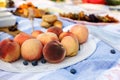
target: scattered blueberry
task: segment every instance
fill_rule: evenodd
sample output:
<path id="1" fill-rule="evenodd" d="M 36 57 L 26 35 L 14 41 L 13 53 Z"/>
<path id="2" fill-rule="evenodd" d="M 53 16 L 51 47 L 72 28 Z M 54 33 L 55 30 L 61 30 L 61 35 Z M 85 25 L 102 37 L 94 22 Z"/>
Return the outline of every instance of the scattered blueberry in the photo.
<path id="1" fill-rule="evenodd" d="M 75 69 L 71 69 L 70 71 L 73 75 L 74 74 L 77 72 Z"/>
<path id="2" fill-rule="evenodd" d="M 33 61 L 31 62 L 33 66 L 37 66 L 38 65 L 38 61 Z"/>
<path id="3" fill-rule="evenodd" d="M 28 61 L 23 61 L 24 66 L 25 65 L 28 65 Z"/>
<path id="4" fill-rule="evenodd" d="M 117 52 L 113 49 L 109 51 L 113 54 L 114 54 Z"/>
<path id="5" fill-rule="evenodd" d="M 47 62 L 43 57 L 41 60 L 41 64 L 42 62 L 43 64 Z"/>

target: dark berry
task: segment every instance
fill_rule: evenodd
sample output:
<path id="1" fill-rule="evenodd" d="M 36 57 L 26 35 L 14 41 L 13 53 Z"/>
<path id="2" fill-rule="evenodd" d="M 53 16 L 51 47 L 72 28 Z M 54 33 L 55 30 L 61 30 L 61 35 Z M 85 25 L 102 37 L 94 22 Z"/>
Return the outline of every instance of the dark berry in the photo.
<path id="1" fill-rule="evenodd" d="M 18 22 L 16 22 L 15 24 L 17 27 L 18 23 Z"/>
<path id="2" fill-rule="evenodd" d="M 70 71 L 73 75 L 74 74 L 77 72 L 75 69 L 71 69 Z"/>
<path id="3" fill-rule="evenodd" d="M 80 43 L 79 45 L 79 51 L 80 49 Z"/>
<path id="4" fill-rule="evenodd" d="M 12 10 L 9 12 L 13 13 L 15 11 Z"/>
<path id="5" fill-rule="evenodd" d="M 113 54 L 114 54 L 117 52 L 113 49 L 109 51 Z"/>
<path id="6" fill-rule="evenodd" d="M 37 66 L 38 65 L 38 61 L 33 61 L 31 62 L 33 66 Z"/>
<path id="7" fill-rule="evenodd" d="M 93 14 L 90 14 L 89 16 L 90 22 L 98 22 L 99 21 L 97 17 Z"/>
<path id="8" fill-rule="evenodd" d="M 74 17 L 73 18 L 74 20 L 78 20 L 78 15 L 77 14 L 73 14 Z"/>
<path id="9" fill-rule="evenodd" d="M 42 62 L 43 64 L 47 62 L 43 57 L 41 60 L 41 64 Z"/>
<path id="10" fill-rule="evenodd" d="M 23 61 L 24 66 L 25 65 L 28 65 L 28 61 Z"/>
<path id="11" fill-rule="evenodd" d="M 12 32 L 16 31 L 17 31 L 17 30 L 16 26 L 12 26 L 8 28 L 9 30 L 10 31 L 14 31 Z"/>

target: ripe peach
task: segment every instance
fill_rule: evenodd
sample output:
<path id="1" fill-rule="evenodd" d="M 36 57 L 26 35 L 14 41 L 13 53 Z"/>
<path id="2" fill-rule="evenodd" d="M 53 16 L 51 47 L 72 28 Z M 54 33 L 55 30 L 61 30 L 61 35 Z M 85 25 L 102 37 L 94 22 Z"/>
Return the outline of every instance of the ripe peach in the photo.
<path id="1" fill-rule="evenodd" d="M 73 56 L 77 55 L 79 47 L 78 39 L 71 36 L 65 36 L 61 41 L 61 43 L 66 50 L 66 56 Z M 68 44 L 68 42 L 69 42 L 69 43 Z"/>
<path id="2" fill-rule="evenodd" d="M 8 62 L 12 62 L 17 60 L 18 58 L 19 60 L 20 54 L 20 45 L 16 42 L 10 39 L 4 39 L 4 40 L 0 42 L 0 57 L 3 61 Z"/>
<path id="3" fill-rule="evenodd" d="M 55 40 L 59 40 L 56 34 L 51 32 L 44 32 L 46 33 L 42 33 L 37 36 L 37 39 L 41 41 L 43 45 L 44 45 L 49 42 Z"/>
<path id="4" fill-rule="evenodd" d="M 39 34 L 43 33 L 44 32 L 40 30 L 36 30 L 32 32 L 31 35 L 36 38 Z"/>
<path id="5" fill-rule="evenodd" d="M 76 35 L 80 44 L 81 44 L 87 41 L 89 33 L 88 30 L 85 25 L 77 24 L 78 25 L 74 25 L 70 30 L 70 32 L 71 32 Z"/>
<path id="6" fill-rule="evenodd" d="M 63 32 L 62 28 L 56 27 L 55 28 L 54 26 L 49 28 L 48 27 L 47 32 L 52 32 L 55 33 L 59 38 L 59 35 Z"/>
<path id="7" fill-rule="evenodd" d="M 22 44 L 25 40 L 33 38 L 32 36 L 26 33 L 22 32 L 20 33 L 14 37 L 14 41 L 15 41 L 20 44 L 21 47 Z"/>
<path id="8" fill-rule="evenodd" d="M 62 32 L 59 36 L 60 41 L 61 40 L 66 36 L 71 36 L 77 38 L 76 35 L 75 35 L 72 33 L 68 31 L 69 32 Z"/>
<path id="9" fill-rule="evenodd" d="M 51 41 L 45 45 L 43 49 L 43 55 L 46 60 L 51 63 L 58 63 L 64 60 L 66 53 L 66 51 L 59 41 Z"/>
<path id="10" fill-rule="evenodd" d="M 43 47 L 41 42 L 39 40 L 35 39 L 29 39 L 25 41 L 24 41 L 21 47 L 21 54 L 23 58 L 24 59 L 30 61 L 37 60 L 41 58 L 42 56 L 42 51 Z"/>

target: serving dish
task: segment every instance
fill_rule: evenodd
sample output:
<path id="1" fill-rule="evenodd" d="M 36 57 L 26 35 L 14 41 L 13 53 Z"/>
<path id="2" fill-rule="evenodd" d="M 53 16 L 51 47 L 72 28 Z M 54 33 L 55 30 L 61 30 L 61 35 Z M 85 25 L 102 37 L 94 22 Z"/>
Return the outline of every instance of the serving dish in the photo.
<path id="1" fill-rule="evenodd" d="M 2 64 L 0 67 L 1 70 L 12 72 L 43 72 L 55 70 L 62 68 L 64 68 L 79 62 L 91 56 L 96 49 L 96 44 L 94 40 L 89 38 L 87 42 L 80 46 L 81 50 L 80 48 L 80 51 L 78 51 L 78 55 L 73 57 L 66 57 L 65 60 L 60 63 L 56 64 L 47 63 L 43 64 L 39 61 L 37 66 L 33 66 L 29 64 L 28 66 L 23 65 L 23 60 L 21 59 L 15 62 L 11 63 L 7 63 L 0 60 L 0 64 Z"/>
<path id="2" fill-rule="evenodd" d="M 69 21 L 75 23 L 88 25 L 103 26 L 110 24 L 116 24 L 120 22 L 120 21 L 119 17 L 115 15 L 110 13 L 100 14 L 93 14 L 95 13 L 91 14 L 86 14 L 85 12 L 81 11 L 78 13 L 70 13 L 72 12 L 68 13 L 63 13 L 59 14 L 61 19 Z"/>
<path id="3" fill-rule="evenodd" d="M 93 54 L 96 49 L 96 43 L 91 37 L 90 35 L 89 37 L 86 43 L 85 43 L 81 45 L 80 46 L 80 50 L 79 50 L 77 55 L 73 57 L 67 57 L 61 62 L 56 64 L 48 63 L 48 62 L 44 64 L 42 63 L 40 62 L 42 61 L 38 61 L 38 65 L 36 66 L 31 65 L 33 64 L 26 65 L 28 66 L 23 65 L 23 59 L 20 59 L 12 63 L 8 63 L 1 60 L 0 59 L 0 64 L 2 64 L 0 67 L 1 70 L 12 72 L 43 72 L 56 70 L 62 68 L 64 68 L 77 63 L 89 57 Z M 25 31 L 25 32 L 27 31 L 30 35 L 31 26 L 29 25 L 26 24 L 28 24 L 30 23 L 26 23 L 25 26 L 28 25 L 27 26 L 27 28 L 23 29 L 25 28 L 20 27 L 20 26 L 24 26 L 23 25 L 19 25 L 19 28 L 19 29 L 21 28 L 21 31 Z M 68 26 L 64 27 L 63 31 L 68 31 L 71 27 L 73 25 Z M 38 29 L 37 26 L 39 27 L 38 24 L 34 24 L 36 25 L 36 29 Z M 46 30 L 44 29 L 40 29 L 44 31 Z M 20 23 L 22 24 L 22 22 Z"/>

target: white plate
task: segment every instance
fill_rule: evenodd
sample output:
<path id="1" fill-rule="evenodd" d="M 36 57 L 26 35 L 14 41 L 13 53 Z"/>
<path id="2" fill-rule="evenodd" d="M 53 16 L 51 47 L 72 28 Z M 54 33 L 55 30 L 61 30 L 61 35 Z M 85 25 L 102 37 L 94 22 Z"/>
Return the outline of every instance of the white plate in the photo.
<path id="1" fill-rule="evenodd" d="M 105 13 L 100 14 L 102 13 L 96 13 L 98 14 L 94 13 L 91 14 L 95 14 L 100 16 L 104 16 L 109 15 L 109 16 L 114 18 L 119 21 L 118 23 L 112 23 L 98 22 L 98 23 L 85 21 L 80 20 L 82 21 L 78 20 L 74 20 L 69 18 L 61 17 L 60 16 L 61 19 L 69 21 L 75 23 L 87 25 L 101 26 L 111 25 L 115 24 L 119 24 L 120 22 L 120 14 L 119 12 L 107 12 Z M 88 14 L 88 15 L 92 13 L 87 13 L 89 12 L 86 13 L 84 10 L 85 14 Z"/>
<path id="2" fill-rule="evenodd" d="M 22 59 L 12 63 L 8 63 L 0 60 L 0 64 L 3 64 L 1 65 L 0 65 L 0 69 L 3 70 L 13 72 L 42 72 L 55 70 L 69 66 L 79 62 L 87 58 L 93 54 L 96 49 L 96 45 L 95 41 L 91 38 L 89 38 L 88 41 L 80 46 L 80 51 L 78 51 L 78 54 L 76 56 L 72 57 L 66 57 L 65 60 L 60 63 L 56 64 L 47 63 L 43 64 L 39 61 L 38 65 L 36 66 L 32 66 L 31 64 L 27 65 L 28 66 L 23 65 L 23 61 Z M 70 29 L 71 26 L 67 26 L 69 27 L 65 27 L 64 30 L 64 31 L 68 31 L 66 30 Z"/>
<path id="3" fill-rule="evenodd" d="M 104 26 L 108 25 L 119 24 L 119 22 L 120 24 L 120 20 L 116 19 L 119 21 L 118 23 L 106 23 L 102 22 L 104 23 L 100 22 L 97 23 L 93 22 L 83 21 L 75 20 L 63 17 L 60 17 L 61 19 L 66 20 L 73 23 L 80 24 L 88 25 L 99 26 Z"/>

